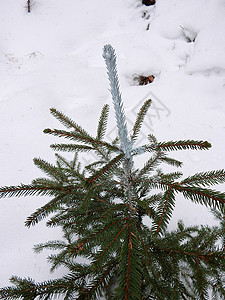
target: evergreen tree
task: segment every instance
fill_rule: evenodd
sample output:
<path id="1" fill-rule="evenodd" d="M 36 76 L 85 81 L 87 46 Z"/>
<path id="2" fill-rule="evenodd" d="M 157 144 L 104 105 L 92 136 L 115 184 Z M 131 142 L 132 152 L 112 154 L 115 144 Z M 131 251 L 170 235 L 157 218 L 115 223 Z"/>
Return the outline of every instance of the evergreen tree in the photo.
<path id="1" fill-rule="evenodd" d="M 68 143 L 51 145 L 52 150 L 71 152 L 75 154 L 74 159 L 70 161 L 56 153 L 56 164 L 53 165 L 39 158 L 33 161 L 48 177 L 35 179 L 30 184 L 0 188 L 0 197 L 43 195 L 51 196 L 51 200 L 27 218 L 25 226 L 29 227 L 48 217 L 47 226 L 52 227 L 59 226 L 63 232 L 63 239 L 36 245 L 34 249 L 37 253 L 45 249 L 58 250 L 57 254 L 50 255 L 48 259 L 52 266 L 51 271 L 62 265 L 68 269 L 68 274 L 59 279 L 38 283 L 29 278 L 12 277 L 11 282 L 15 285 L 0 289 L 0 299 L 52 299 L 60 294 L 65 299 L 98 299 L 102 296 L 106 299 L 127 299 L 131 300 L 150 299 L 209 299 L 209 290 L 215 299 L 225 299 L 225 256 L 224 252 L 225 230 L 225 193 L 210 189 L 209 186 L 225 182 L 225 170 L 201 172 L 183 179 L 181 172 L 164 173 L 158 166 L 162 163 L 181 168 L 181 162 L 168 156 L 168 152 L 187 149 L 196 150 L 207 150 L 212 146 L 206 141 L 185 140 L 160 142 L 152 135 L 148 135 L 148 143 L 140 147 L 134 147 L 145 116 L 151 104 L 151 100 L 145 101 L 138 114 L 130 136 L 129 136 L 117 77 L 115 52 L 111 46 L 106 45 L 103 54 L 107 67 L 119 136 L 111 144 L 104 139 L 109 111 L 108 104 L 103 107 L 98 124 L 96 136 L 91 135 L 67 116 L 53 108 L 51 112 L 68 130 L 44 129 L 44 133 L 68 139 Z M 218 226 L 196 226 L 186 227 L 181 220 L 174 231 L 168 231 L 167 227 L 173 213 L 176 196 L 180 193 L 191 201 L 208 207 L 220 221 Z M 82 167 L 78 156 L 79 152 L 94 152 L 96 156 L 95 162 Z M 149 158 L 141 168 L 135 169 L 134 157 L 149 152 Z M 151 226 L 146 226 L 142 220 L 147 216 L 151 222 Z"/>

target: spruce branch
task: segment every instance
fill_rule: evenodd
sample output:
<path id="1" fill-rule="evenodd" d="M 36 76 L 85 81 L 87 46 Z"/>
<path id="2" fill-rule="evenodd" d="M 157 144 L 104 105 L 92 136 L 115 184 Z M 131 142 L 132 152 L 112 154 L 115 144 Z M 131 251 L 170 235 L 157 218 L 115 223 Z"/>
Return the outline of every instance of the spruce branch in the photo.
<path id="1" fill-rule="evenodd" d="M 160 152 L 171 151 L 184 150 L 188 149 L 195 150 L 206 150 L 210 148 L 211 144 L 206 141 L 202 141 L 186 140 L 182 141 L 181 140 L 177 141 L 161 142 L 156 142 L 138 147 L 131 150 L 132 155 L 139 155 L 144 153 L 147 152 L 162 151 Z M 151 135 L 150 140 L 152 140 L 152 136 Z"/>
<path id="2" fill-rule="evenodd" d="M 140 299 L 142 294 L 141 289 L 141 280 L 142 272 L 140 256 L 139 245 L 139 241 L 137 237 L 138 234 L 133 223 L 133 219 L 129 219 L 128 224 L 126 228 L 126 234 L 121 251 L 121 259 L 119 272 L 119 276 L 118 280 L 120 284 L 120 288 L 116 288 L 116 299 Z"/>
<path id="3" fill-rule="evenodd" d="M 75 152 L 79 151 L 88 152 L 92 150 L 94 150 L 96 149 L 90 146 L 77 144 L 52 144 L 50 147 L 55 151 L 72 152 L 74 151 Z"/>
<path id="4" fill-rule="evenodd" d="M 193 202 L 201 204 L 207 206 L 205 207 L 213 208 L 221 210 L 223 210 L 225 205 L 225 193 L 223 193 L 209 189 L 205 189 L 197 187 L 187 187 L 177 184 L 179 185 L 174 185 L 174 189 L 179 192 L 182 192 L 183 196 L 188 199 L 192 200 Z"/>
<path id="5" fill-rule="evenodd" d="M 164 194 L 162 198 L 162 201 L 159 206 L 156 213 L 159 217 L 156 219 L 158 219 L 156 224 L 155 225 L 157 226 L 155 232 L 157 234 L 165 232 L 167 226 L 172 215 L 173 209 L 175 205 L 175 195 L 174 191 L 171 186 Z M 153 231 L 155 227 L 153 224 Z"/>
<path id="6" fill-rule="evenodd" d="M 133 128 L 131 139 L 133 143 L 136 140 L 139 133 L 141 129 L 142 124 L 146 115 L 148 111 L 152 101 L 149 99 L 148 101 L 147 99 L 141 108 L 137 115 L 137 118 Z"/>
<path id="7" fill-rule="evenodd" d="M 66 160 L 66 159 L 57 153 L 55 155 L 57 159 L 57 165 L 62 168 L 65 167 L 73 171 L 75 171 L 79 172 L 80 168 L 80 164 L 78 160 L 78 152 L 75 152 L 74 157 L 75 158 L 71 161 Z"/>
<path id="8" fill-rule="evenodd" d="M 43 251 L 45 249 L 49 249 L 54 250 L 58 249 L 62 250 L 66 248 L 67 246 L 67 244 L 63 241 L 57 240 L 53 240 L 55 241 L 49 241 L 45 243 L 42 243 L 35 245 L 33 249 L 35 253 L 39 253 Z"/>
<path id="9" fill-rule="evenodd" d="M 89 144 L 92 144 L 96 141 L 92 137 L 88 135 L 84 135 L 79 133 L 74 132 L 70 132 L 63 130 L 59 130 L 55 129 L 53 130 L 49 129 L 45 129 L 43 132 L 46 134 L 51 134 L 55 136 L 63 137 L 68 139 Z M 99 144 L 101 144 L 100 141 Z"/>
<path id="10" fill-rule="evenodd" d="M 108 73 L 108 77 L 110 84 L 110 89 L 114 106 L 117 125 L 119 137 L 120 137 L 121 147 L 125 155 L 125 158 L 131 161 L 131 141 L 129 140 L 127 127 L 123 104 L 121 97 L 121 94 L 119 90 L 119 83 L 116 66 L 116 56 L 115 51 L 112 47 L 111 45 L 105 45 L 103 51 L 103 57 L 105 60 L 106 65 Z"/>
<path id="11" fill-rule="evenodd" d="M 106 130 L 107 122 L 109 111 L 109 105 L 104 105 L 102 109 L 101 115 L 99 121 L 98 126 L 96 139 L 98 140 L 102 140 L 105 134 Z"/>
<path id="12" fill-rule="evenodd" d="M 105 256 L 107 251 L 110 249 L 111 252 L 112 244 L 114 243 L 118 240 L 117 239 L 121 238 L 121 235 L 125 229 L 128 225 L 129 224 L 125 224 L 121 229 L 120 227 L 118 232 L 116 232 L 116 235 L 112 237 L 110 241 L 106 246 L 104 249 L 103 248 L 100 254 L 96 259 L 95 263 L 93 264 L 99 264 L 99 262 L 101 267 L 101 261 L 104 257 Z"/>
<path id="13" fill-rule="evenodd" d="M 86 136 L 78 134 L 71 132 L 66 132 L 68 131 L 53 129 L 55 130 L 49 129 L 45 129 L 43 132 L 46 134 L 51 134 L 55 136 L 62 137 L 67 138 L 65 139 L 73 140 L 77 142 L 80 142 L 86 144 L 91 146 L 89 147 L 94 147 L 94 149 L 101 152 L 97 146 L 102 147 L 108 150 L 117 152 L 121 152 L 119 148 L 104 141 L 102 141 L 95 139 L 90 136 Z M 54 148 L 54 144 L 52 147 Z"/>
<path id="14" fill-rule="evenodd" d="M 113 172 L 114 170 L 118 165 L 121 161 L 124 156 L 123 152 L 122 154 L 120 154 L 110 161 L 104 166 L 94 174 L 90 177 L 88 178 L 88 182 L 90 183 L 94 183 L 100 176 L 104 175 L 108 175 L 108 174 Z"/>
<path id="15" fill-rule="evenodd" d="M 161 149 L 164 151 L 170 151 L 187 149 L 198 150 L 206 150 L 210 148 L 211 146 L 211 144 L 206 141 L 201 141 L 187 140 L 181 141 L 181 140 L 179 141 L 172 141 L 161 143 L 159 143 L 155 146 L 159 149 Z"/>
<path id="16" fill-rule="evenodd" d="M 64 198 L 71 192 L 69 191 L 65 193 L 64 193 L 61 195 L 55 198 L 54 198 L 45 205 L 38 209 L 32 214 L 28 217 L 25 223 L 25 226 L 29 227 L 36 224 L 41 220 L 44 218 L 46 218 L 49 214 L 54 212 L 59 209 L 61 203 Z"/>
<path id="17" fill-rule="evenodd" d="M 175 159 L 171 158 L 161 155 L 160 160 L 163 162 L 168 163 L 166 164 L 173 166 L 180 167 L 184 164 L 183 163 Z"/>
<path id="18" fill-rule="evenodd" d="M 55 195 L 58 192 L 67 190 L 65 188 L 58 184 L 57 184 L 50 186 L 43 186 L 34 184 L 26 185 L 22 184 L 19 186 L 14 186 L 4 187 L 0 188 L 0 198 L 11 197 L 15 197 L 32 196 L 36 195 L 49 196 Z"/>
<path id="19" fill-rule="evenodd" d="M 124 225 L 124 221 L 126 221 L 126 218 L 115 217 L 114 219 L 104 223 L 97 228 L 94 229 L 86 235 L 81 239 L 78 240 L 74 245 L 75 252 L 84 251 L 90 250 L 93 246 L 93 240 L 97 241 L 101 240 L 101 236 L 108 241 L 109 238 L 111 242 L 118 238 L 126 226 Z M 111 239 L 111 234 L 107 239 L 107 234 L 109 227 L 112 232 L 114 232 L 114 230 L 118 231 L 118 225 L 120 229 L 121 225 L 123 229 L 119 230 L 119 233 L 117 232 L 116 236 Z"/>
<path id="20" fill-rule="evenodd" d="M 203 172 L 195 174 L 192 176 L 190 176 L 182 181 L 181 184 L 187 186 L 206 186 L 213 185 L 225 182 L 225 171 L 223 170 L 217 170 L 215 171 Z"/>
<path id="21" fill-rule="evenodd" d="M 137 176 L 139 177 L 143 175 L 144 173 L 145 175 L 151 172 L 161 163 L 162 155 L 160 151 L 157 151 L 145 164 L 143 168 L 140 169 Z"/>
<path id="22" fill-rule="evenodd" d="M 38 158 L 34 158 L 34 164 L 45 173 L 54 179 L 59 182 L 67 182 L 67 178 L 64 173 L 59 171 L 59 168 L 58 168 L 47 162 L 42 159 Z"/>
<path id="23" fill-rule="evenodd" d="M 50 111 L 52 115 L 62 123 L 65 127 L 70 128 L 74 130 L 74 132 L 79 133 L 81 135 L 85 136 L 89 136 L 89 135 L 81 126 L 77 124 L 72 120 L 66 116 L 61 112 L 55 109 L 56 108 L 51 108 Z"/>

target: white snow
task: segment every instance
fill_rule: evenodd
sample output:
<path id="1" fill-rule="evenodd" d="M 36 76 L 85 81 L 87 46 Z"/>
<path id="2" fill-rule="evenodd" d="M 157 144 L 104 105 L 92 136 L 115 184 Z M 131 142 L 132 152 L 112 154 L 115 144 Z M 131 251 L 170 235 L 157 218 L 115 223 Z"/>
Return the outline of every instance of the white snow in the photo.
<path id="1" fill-rule="evenodd" d="M 102 57 L 102 49 L 105 44 L 111 44 L 116 49 L 121 90 L 129 126 L 135 119 L 135 114 L 145 99 L 152 97 L 154 104 L 144 124 L 142 139 L 149 133 L 155 134 L 160 141 L 180 139 L 199 139 L 209 141 L 214 147 L 208 151 L 187 151 L 170 155 L 184 161 L 184 174 L 188 175 L 201 171 L 224 168 L 225 162 L 225 27 L 225 2 L 221 0 L 157 0 L 155 6 L 146 7 L 138 0 L 97 0 L 87 1 L 35 0 L 30 14 L 26 13 L 26 0 L 9 0 L 0 2 L 0 120 L 1 152 L 0 159 L 0 185 L 15 185 L 28 182 L 43 175 L 33 164 L 32 159 L 38 157 L 54 162 L 54 153 L 49 148 L 50 143 L 59 142 L 56 138 L 42 134 L 44 128 L 63 128 L 49 113 L 49 108 L 54 107 L 62 111 L 94 134 L 102 105 L 109 102 L 111 110 L 108 132 L 109 139 L 116 128 L 104 61 Z M 60 230 L 46 229 L 44 221 L 29 229 L 24 227 L 25 218 L 48 200 L 42 197 L 0 199 L 0 287 L 8 284 L 10 275 L 29 276 L 39 281 L 59 277 L 64 273 L 61 268 L 51 275 L 46 260 L 47 253 L 35 255 L 32 250 L 33 245 L 48 240 L 61 238 Z M 177 220 L 182 218 L 186 224 L 215 224 L 213 218 L 204 207 L 192 204 L 180 197 L 170 227 L 173 228 Z M 154 74 L 154 82 L 145 86 L 138 86 L 134 80 L 135 76 L 142 75 L 148 76 Z M 224 191 L 224 185 L 217 188 Z"/>

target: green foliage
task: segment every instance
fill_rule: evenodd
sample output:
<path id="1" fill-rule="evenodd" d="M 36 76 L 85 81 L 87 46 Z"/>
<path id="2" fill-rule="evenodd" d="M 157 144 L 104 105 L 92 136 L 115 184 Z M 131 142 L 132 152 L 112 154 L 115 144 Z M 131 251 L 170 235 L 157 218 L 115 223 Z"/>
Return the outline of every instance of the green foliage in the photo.
<path id="1" fill-rule="evenodd" d="M 48 129 L 43 132 L 67 138 L 75 143 L 52 146 L 58 150 L 75 152 L 74 160 L 70 161 L 56 153 L 56 164 L 53 165 L 39 158 L 34 160 L 35 165 L 45 173 L 48 177 L 35 179 L 31 184 L 0 188 L 0 197 L 43 195 L 50 195 L 52 199 L 28 217 L 25 224 L 29 227 L 48 217 L 47 226 L 51 227 L 60 226 L 64 234 L 64 241 L 52 241 L 34 246 L 34 251 L 39 252 L 45 249 L 57 250 L 57 254 L 50 255 L 48 259 L 52 266 L 52 270 L 60 266 L 68 268 L 68 274 L 59 279 L 36 284 L 32 279 L 10 278 L 14 286 L 0 289 L 0 299 L 53 299 L 54 296 L 63 295 L 64 299 L 99 299 L 102 294 L 107 299 L 208 299 L 209 289 L 217 297 L 223 298 L 225 293 L 224 272 L 225 257 L 224 252 L 224 212 L 225 194 L 208 188 L 207 186 L 225 182 L 225 174 L 223 170 L 198 173 L 181 180 L 182 172 L 163 173 L 158 167 L 163 162 L 179 168 L 182 163 L 167 156 L 166 151 L 188 149 L 208 149 L 209 143 L 200 141 L 184 141 L 159 143 L 154 136 L 149 136 L 149 144 L 144 146 L 151 156 L 141 169 L 132 169 L 131 177 L 127 180 L 124 167 L 124 155 L 121 149 L 115 144 L 103 140 L 106 130 L 107 117 L 109 109 L 106 104 L 101 111 L 96 137 L 92 137 L 86 131 L 60 112 L 52 108 L 51 113 L 72 131 L 52 130 Z M 186 227 L 180 222 L 176 230 L 169 232 L 167 228 L 173 213 L 177 193 L 182 193 L 184 197 L 213 209 L 214 215 L 221 220 L 221 226 L 213 227 L 204 226 Z M 91 164 L 81 168 L 77 153 L 84 151 L 93 151 L 97 159 Z M 137 138 L 144 115 L 149 107 L 149 99 L 141 108 L 134 126 L 132 138 Z M 144 216 L 149 218 L 151 226 L 144 225 L 143 220 Z M 86 259 L 86 263 L 78 263 L 81 258 Z"/>
<path id="2" fill-rule="evenodd" d="M 111 49 L 108 45 L 104 58 L 109 60 L 108 64 L 111 88 L 116 104 L 117 124 L 120 131 L 119 138 L 111 142 L 104 140 L 106 131 L 109 106 L 105 104 L 100 115 L 95 138 L 67 116 L 53 108 L 50 113 L 63 124 L 67 130 L 45 129 L 44 133 L 67 139 L 69 143 L 52 145 L 51 148 L 58 151 L 72 152 L 75 156 L 71 161 L 56 153 L 56 165 L 51 164 L 40 158 L 34 159 L 34 163 L 47 176 L 33 180 L 31 184 L 5 187 L 0 188 L 0 198 L 40 195 L 46 195 L 52 197 L 45 205 L 39 208 L 27 218 L 25 224 L 28 228 L 47 217 L 47 227 L 61 227 L 63 234 L 63 240 L 50 241 L 33 247 L 37 253 L 47 249 L 55 252 L 48 257 L 52 271 L 62 265 L 69 271 L 61 278 L 38 283 L 29 278 L 11 277 L 12 286 L 0 288 L 0 299 L 22 299 L 26 300 L 39 299 L 47 300 L 60 296 L 66 299 L 99 299 L 103 296 L 107 299 L 121 300 L 174 299 L 200 300 L 209 299 L 209 291 L 215 299 L 225 299 L 225 250 L 225 193 L 209 189 L 210 185 L 225 183 L 225 171 L 221 170 L 197 173 L 184 179 L 182 172 L 165 173 L 157 167 L 163 163 L 180 168 L 183 163 L 168 156 L 167 152 L 181 150 L 208 150 L 211 146 L 208 142 L 191 140 L 160 142 L 152 135 L 148 135 L 148 144 L 135 148 L 134 143 L 138 138 L 145 116 L 150 108 L 151 100 L 147 100 L 140 109 L 134 124 L 130 140 L 127 135 L 126 122 L 118 86 L 118 82 L 115 65 L 115 57 L 110 54 Z M 173 231 L 167 230 L 175 207 L 177 194 L 181 194 L 190 201 L 209 207 L 219 222 L 219 226 L 197 226 L 187 227 L 180 221 Z M 82 166 L 77 154 L 91 151 L 96 157 L 91 164 Z M 132 157 L 146 153 L 150 156 L 140 169 L 136 169 Z M 146 218 L 150 221 L 148 226 L 143 222 Z"/>

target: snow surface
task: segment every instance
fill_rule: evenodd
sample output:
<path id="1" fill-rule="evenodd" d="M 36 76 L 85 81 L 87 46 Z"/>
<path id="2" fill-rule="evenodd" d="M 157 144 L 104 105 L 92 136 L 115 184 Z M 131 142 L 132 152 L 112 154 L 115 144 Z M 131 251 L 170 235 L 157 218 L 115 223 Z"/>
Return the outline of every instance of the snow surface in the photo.
<path id="1" fill-rule="evenodd" d="M 94 134 L 101 107 L 106 103 L 112 105 L 102 51 L 103 46 L 110 43 L 116 49 L 121 89 L 129 125 L 135 118 L 135 114 L 145 99 L 153 98 L 153 106 L 147 117 L 143 129 L 142 140 L 149 133 L 155 134 L 160 141 L 180 139 L 199 139 L 209 141 L 214 147 L 208 151 L 187 151 L 171 155 L 184 162 L 184 174 L 188 175 L 201 171 L 224 168 L 225 162 L 224 140 L 225 132 L 225 0 L 157 0 L 156 5 L 148 7 L 141 5 L 141 0 L 97 0 L 89 1 L 67 0 L 35 0 L 29 15 L 26 11 L 26 0 L 0 1 L 0 122 L 1 150 L 0 163 L 1 169 L 0 186 L 23 184 L 43 175 L 33 164 L 32 159 L 38 156 L 54 163 L 54 153 L 49 148 L 49 144 L 60 141 L 50 136 L 45 136 L 42 132 L 44 128 L 63 128 L 49 113 L 49 108 L 54 107 L 62 111 Z M 49 265 L 46 261 L 47 252 L 37 255 L 32 252 L 32 245 L 49 240 L 62 238 L 60 230 L 46 229 L 44 221 L 30 229 L 24 227 L 25 218 L 48 200 L 42 197 L 0 199 L 0 287 L 8 284 L 10 275 L 29 276 L 39 281 L 61 276 L 65 270 L 60 269 L 49 275 Z M 180 197 L 170 227 L 173 229 L 178 219 L 182 218 L 186 224 L 214 224 L 215 221 L 205 208 L 192 204 Z M 154 74 L 154 82 L 145 86 L 138 86 L 134 78 L 140 75 L 148 76 Z M 114 114 L 111 108 L 108 136 L 109 140 L 115 130 Z M 80 157 L 84 163 L 90 158 Z M 225 190 L 222 185 L 217 189 Z M 174 171 L 173 167 L 167 170 Z"/>

